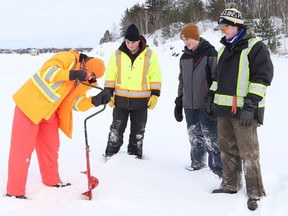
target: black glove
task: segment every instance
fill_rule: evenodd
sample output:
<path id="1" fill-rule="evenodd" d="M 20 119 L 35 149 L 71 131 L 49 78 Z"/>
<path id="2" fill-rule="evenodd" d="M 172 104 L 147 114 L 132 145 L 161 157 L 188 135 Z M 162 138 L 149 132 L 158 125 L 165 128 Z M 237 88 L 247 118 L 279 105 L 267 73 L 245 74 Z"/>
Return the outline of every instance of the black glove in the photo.
<path id="1" fill-rule="evenodd" d="M 255 110 L 257 109 L 258 105 L 258 103 L 257 102 L 253 102 L 250 98 L 245 98 L 243 107 L 240 112 L 239 117 L 239 121 L 240 125 L 245 126 L 252 126 L 255 118 Z"/>
<path id="2" fill-rule="evenodd" d="M 206 97 L 206 112 L 209 117 L 214 119 L 215 118 L 214 111 L 214 105 L 213 100 L 214 102 L 214 96 L 210 96 L 212 95 Z"/>
<path id="3" fill-rule="evenodd" d="M 83 70 L 70 70 L 69 79 L 70 80 L 76 80 L 76 79 L 80 81 L 82 81 L 86 79 L 87 73 Z"/>
<path id="4" fill-rule="evenodd" d="M 102 104 L 108 104 L 106 103 L 110 102 L 111 98 L 111 94 L 110 94 L 109 90 L 104 90 L 102 91 L 98 94 L 97 95 L 92 97 L 92 103 L 94 106 L 98 106 Z"/>
<path id="5" fill-rule="evenodd" d="M 88 80 L 89 84 L 91 84 L 97 82 L 96 78 L 91 78 L 93 79 Z"/>
<path id="6" fill-rule="evenodd" d="M 183 119 L 183 115 L 182 110 L 183 112 L 182 96 L 177 96 L 179 97 L 176 97 L 175 101 L 175 105 L 176 105 L 174 110 L 174 114 L 176 121 L 181 122 Z"/>

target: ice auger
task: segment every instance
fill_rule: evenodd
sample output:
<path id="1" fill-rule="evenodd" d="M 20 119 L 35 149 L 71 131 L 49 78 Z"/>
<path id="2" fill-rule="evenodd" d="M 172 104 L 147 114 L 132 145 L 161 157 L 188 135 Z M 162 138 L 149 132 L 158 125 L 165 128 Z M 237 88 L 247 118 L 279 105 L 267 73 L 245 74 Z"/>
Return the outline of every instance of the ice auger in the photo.
<path id="1" fill-rule="evenodd" d="M 84 125 L 85 141 L 86 159 L 86 161 L 87 171 L 80 172 L 87 175 L 88 185 L 88 191 L 87 191 L 81 194 L 87 196 L 90 201 L 92 198 L 92 190 L 99 184 L 99 180 L 95 177 L 91 175 L 90 166 L 90 155 L 89 157 L 90 148 L 88 144 L 87 125 L 87 120 L 91 118 L 102 112 L 106 108 L 106 104 L 104 104 L 102 109 L 87 117 L 84 121 Z M 80 82 L 84 85 L 99 89 L 102 91 L 104 90 L 100 87 L 85 83 L 81 81 Z"/>

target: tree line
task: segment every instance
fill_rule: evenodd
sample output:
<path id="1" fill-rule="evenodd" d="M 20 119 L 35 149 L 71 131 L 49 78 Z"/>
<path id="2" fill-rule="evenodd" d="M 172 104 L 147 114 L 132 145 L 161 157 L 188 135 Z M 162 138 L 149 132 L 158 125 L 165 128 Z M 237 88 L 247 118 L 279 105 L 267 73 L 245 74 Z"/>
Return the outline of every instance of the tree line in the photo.
<path id="1" fill-rule="evenodd" d="M 137 3 L 130 8 L 127 8 L 122 16 L 120 24 L 120 36 L 123 36 L 128 26 L 132 23 L 136 24 L 142 34 L 152 34 L 161 28 L 163 38 L 170 38 L 179 33 L 184 24 L 191 22 L 196 23 L 203 20 L 217 21 L 222 11 L 226 8 L 236 7 L 241 12 L 246 23 L 253 28 L 257 36 L 263 39 L 267 44 L 271 51 L 277 51 L 277 48 L 281 45 L 280 41 L 281 37 L 288 37 L 288 0 L 239 0 L 235 1 L 231 0 L 147 0 L 142 4 Z M 100 41 L 100 44 L 117 39 L 114 33 L 107 31 L 104 34 Z"/>

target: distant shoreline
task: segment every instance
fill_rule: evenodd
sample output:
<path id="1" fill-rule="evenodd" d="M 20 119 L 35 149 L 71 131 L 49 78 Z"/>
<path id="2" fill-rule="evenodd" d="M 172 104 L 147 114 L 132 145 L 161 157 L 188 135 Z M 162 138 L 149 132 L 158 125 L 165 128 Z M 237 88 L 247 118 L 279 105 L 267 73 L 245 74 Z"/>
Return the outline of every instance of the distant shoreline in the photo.
<path id="1" fill-rule="evenodd" d="M 28 48 L 10 49 L 0 49 L 0 54 L 16 54 L 14 53 L 23 54 L 30 54 L 31 52 L 31 50 L 36 50 L 40 53 L 38 54 L 47 53 L 53 53 L 61 51 L 67 51 L 71 49 L 75 49 L 80 52 L 89 52 L 93 49 L 92 47 L 78 48 L 73 47 L 69 48 L 65 47 L 67 48 Z"/>

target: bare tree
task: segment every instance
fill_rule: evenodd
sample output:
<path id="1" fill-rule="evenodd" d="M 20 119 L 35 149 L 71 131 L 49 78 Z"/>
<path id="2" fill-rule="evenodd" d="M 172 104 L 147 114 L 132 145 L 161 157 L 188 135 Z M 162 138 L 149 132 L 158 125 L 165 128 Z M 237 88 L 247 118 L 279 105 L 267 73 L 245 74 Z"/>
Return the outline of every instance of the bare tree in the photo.
<path id="1" fill-rule="evenodd" d="M 278 7 L 280 12 L 283 24 L 283 32 L 285 37 L 288 36 L 288 0 L 279 0 L 279 7 Z M 286 40 L 282 40 L 285 42 L 283 43 L 285 51 L 287 51 L 286 42 Z"/>

